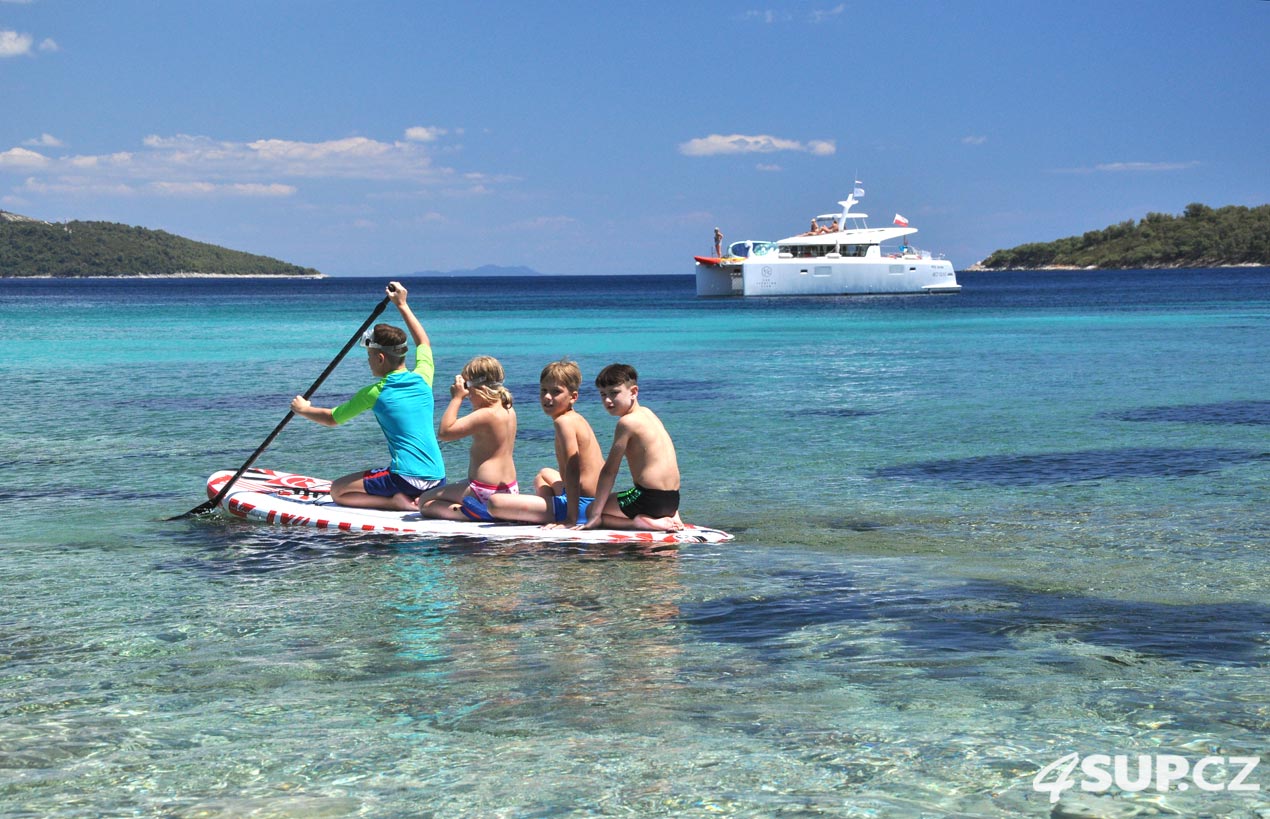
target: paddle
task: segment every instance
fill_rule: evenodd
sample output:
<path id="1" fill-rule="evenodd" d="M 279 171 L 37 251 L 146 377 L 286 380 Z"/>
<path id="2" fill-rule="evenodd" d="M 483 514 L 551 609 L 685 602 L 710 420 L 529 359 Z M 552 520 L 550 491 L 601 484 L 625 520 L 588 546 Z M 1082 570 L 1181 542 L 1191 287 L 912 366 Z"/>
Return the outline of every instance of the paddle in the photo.
<path id="1" fill-rule="evenodd" d="M 224 484 L 215 497 L 182 514 L 167 520 L 177 520 L 206 513 L 215 509 L 233 485 L 264 451 L 294 416 L 293 410 L 288 413 L 269 435 L 235 473 L 229 481 Z M 345 356 L 360 340 L 363 334 L 386 308 L 390 301 L 390 297 L 385 297 L 372 312 L 316 380 L 303 395 L 305 399 L 309 399 Z"/>

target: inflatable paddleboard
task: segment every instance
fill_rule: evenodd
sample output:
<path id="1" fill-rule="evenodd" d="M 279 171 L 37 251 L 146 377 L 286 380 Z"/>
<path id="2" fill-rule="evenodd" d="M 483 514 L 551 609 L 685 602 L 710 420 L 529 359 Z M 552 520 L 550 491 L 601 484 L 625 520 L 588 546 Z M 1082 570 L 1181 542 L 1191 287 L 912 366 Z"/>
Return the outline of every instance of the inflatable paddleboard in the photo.
<path id="1" fill-rule="evenodd" d="M 729 542 L 734 537 L 724 531 L 691 525 L 679 532 L 656 532 L 648 531 L 547 529 L 537 525 L 426 519 L 417 512 L 362 509 L 337 505 L 330 499 L 330 480 L 271 470 L 251 468 L 244 472 L 220 501 L 220 507 L 233 516 L 271 524 L 357 532 L 440 537 L 482 538 L 488 540 L 527 540 L 556 543 L 655 544 L 714 543 Z M 206 487 L 209 499 L 214 498 L 235 473 L 227 470 L 210 475 Z"/>

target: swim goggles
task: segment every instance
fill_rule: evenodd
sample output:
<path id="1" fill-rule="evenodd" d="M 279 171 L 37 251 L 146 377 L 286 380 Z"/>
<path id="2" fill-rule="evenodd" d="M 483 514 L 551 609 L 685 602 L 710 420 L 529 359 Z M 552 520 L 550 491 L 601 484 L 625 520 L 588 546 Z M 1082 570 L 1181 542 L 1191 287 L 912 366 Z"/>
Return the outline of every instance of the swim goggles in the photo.
<path id="1" fill-rule="evenodd" d="M 405 356 L 408 350 L 408 344 L 404 343 L 397 345 L 382 345 L 374 341 L 374 328 L 364 331 L 360 343 L 364 348 L 380 350 L 393 355 L 401 356 Z"/>

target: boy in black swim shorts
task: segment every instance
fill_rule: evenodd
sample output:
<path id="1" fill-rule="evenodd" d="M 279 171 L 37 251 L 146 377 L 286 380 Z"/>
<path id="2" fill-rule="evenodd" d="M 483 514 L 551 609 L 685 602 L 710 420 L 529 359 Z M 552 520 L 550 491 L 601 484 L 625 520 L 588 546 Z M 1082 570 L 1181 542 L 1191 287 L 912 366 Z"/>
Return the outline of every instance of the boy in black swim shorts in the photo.
<path id="1" fill-rule="evenodd" d="M 664 490 L 648 489 L 636 484 L 635 486 L 618 494 L 617 501 L 623 514 L 632 519 L 640 515 L 656 518 L 676 515 L 680 498 L 678 490 Z"/>
<path id="2" fill-rule="evenodd" d="M 625 364 L 612 364 L 600 371 L 595 381 L 606 411 L 618 418 L 611 449 L 600 475 L 596 494 L 587 523 L 575 528 L 609 528 L 675 531 L 682 529 L 684 525 L 678 513 L 680 477 L 674 445 L 662 422 L 651 410 L 639 404 L 637 374 L 634 368 Z M 614 495 L 613 487 L 624 458 L 635 484 L 634 488 Z"/>

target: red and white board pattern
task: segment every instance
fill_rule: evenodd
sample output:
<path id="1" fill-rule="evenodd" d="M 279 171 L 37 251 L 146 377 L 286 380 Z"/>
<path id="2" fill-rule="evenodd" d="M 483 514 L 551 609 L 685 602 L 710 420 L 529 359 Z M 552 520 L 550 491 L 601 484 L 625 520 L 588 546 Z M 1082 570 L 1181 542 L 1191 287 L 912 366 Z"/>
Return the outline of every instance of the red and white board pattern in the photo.
<path id="1" fill-rule="evenodd" d="M 734 536 L 719 530 L 690 525 L 677 532 L 653 532 L 649 531 L 548 529 L 535 525 L 425 519 L 417 512 L 362 509 L 337 505 L 330 498 L 330 480 L 265 469 L 251 468 L 235 481 L 219 506 L 235 517 L 272 524 L 358 532 L 415 535 L 433 537 L 462 537 L 492 540 L 528 540 L 557 543 L 658 544 L 719 543 L 732 540 Z M 212 499 L 234 475 L 234 471 L 219 471 L 208 477 L 207 496 Z"/>

